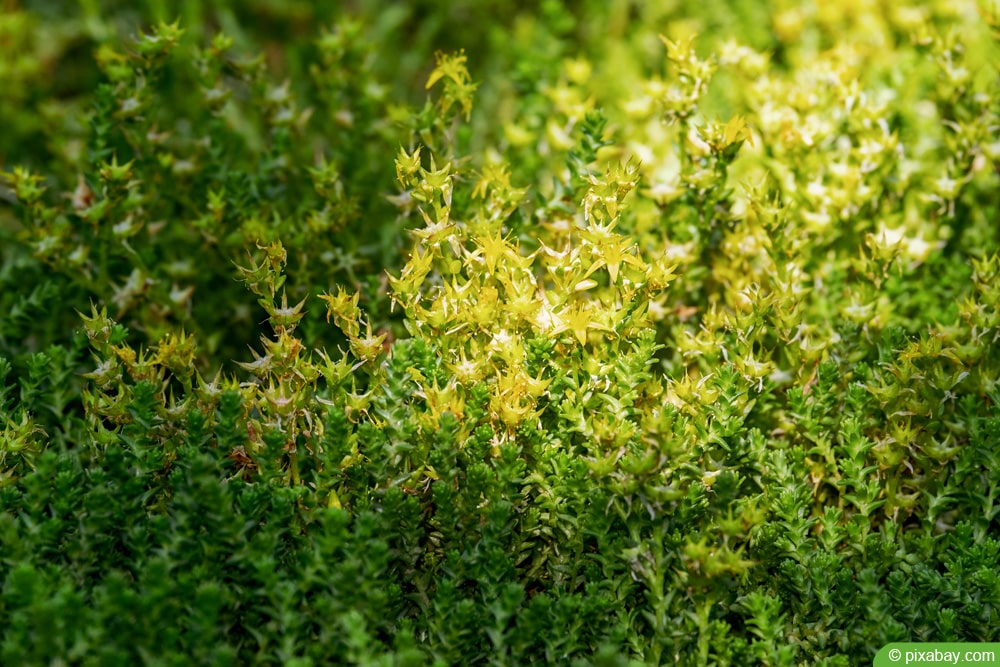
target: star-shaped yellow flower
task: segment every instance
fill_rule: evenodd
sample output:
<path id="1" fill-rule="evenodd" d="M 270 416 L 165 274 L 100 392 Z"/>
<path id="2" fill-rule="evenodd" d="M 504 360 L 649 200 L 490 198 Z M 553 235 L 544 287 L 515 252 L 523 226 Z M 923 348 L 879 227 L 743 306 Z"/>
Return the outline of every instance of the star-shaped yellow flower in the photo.
<path id="1" fill-rule="evenodd" d="M 577 304 L 568 308 L 558 315 L 560 324 L 556 333 L 568 330 L 572 332 L 581 345 L 585 345 L 587 340 L 587 333 L 589 329 L 604 329 L 595 319 L 590 307 L 586 304 Z"/>

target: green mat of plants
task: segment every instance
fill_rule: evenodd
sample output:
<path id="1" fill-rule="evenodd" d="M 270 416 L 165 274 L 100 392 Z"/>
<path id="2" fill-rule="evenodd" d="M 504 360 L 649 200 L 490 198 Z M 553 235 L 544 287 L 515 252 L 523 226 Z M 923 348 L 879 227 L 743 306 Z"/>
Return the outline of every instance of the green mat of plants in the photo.
<path id="1" fill-rule="evenodd" d="M 0 0 L 0 665 L 867 665 L 888 642 L 1000 642 L 1000 9 L 993 0 L 736 0 L 419 2 Z"/>

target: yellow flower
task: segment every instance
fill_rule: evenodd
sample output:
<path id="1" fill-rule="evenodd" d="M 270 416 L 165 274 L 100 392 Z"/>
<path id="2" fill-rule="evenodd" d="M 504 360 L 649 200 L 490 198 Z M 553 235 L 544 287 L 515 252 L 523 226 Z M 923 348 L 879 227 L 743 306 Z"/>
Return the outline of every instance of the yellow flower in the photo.
<path id="1" fill-rule="evenodd" d="M 407 187 L 410 180 L 420 169 L 420 148 L 415 149 L 412 154 L 408 154 L 401 146 L 396 159 L 396 174 L 397 180 L 402 187 Z"/>
<path id="2" fill-rule="evenodd" d="M 447 54 L 440 52 L 435 54 L 437 65 L 428 78 L 425 88 L 430 89 L 439 81 L 444 78 L 450 79 L 457 84 L 461 84 L 466 83 L 469 79 L 469 74 L 466 66 L 467 58 L 463 50 L 455 54 Z"/>
<path id="3" fill-rule="evenodd" d="M 494 274 L 498 260 L 503 256 L 507 254 L 510 247 L 508 243 L 502 236 L 500 230 L 497 230 L 495 237 L 492 233 L 488 233 L 474 240 L 478 249 L 471 254 L 469 258 L 481 257 L 485 264 L 489 274 Z"/>
<path id="4" fill-rule="evenodd" d="M 605 241 L 597 246 L 597 250 L 600 255 L 601 262 L 608 270 L 612 283 L 616 283 L 620 267 L 623 262 L 643 271 L 647 268 L 642 260 L 630 252 L 634 245 L 626 236 Z"/>
<path id="5" fill-rule="evenodd" d="M 585 345 L 587 341 L 587 334 L 590 329 L 606 330 L 607 328 L 596 321 L 593 312 L 588 304 L 579 303 L 565 309 L 558 317 L 559 324 L 555 333 L 570 330 L 581 344 Z"/>

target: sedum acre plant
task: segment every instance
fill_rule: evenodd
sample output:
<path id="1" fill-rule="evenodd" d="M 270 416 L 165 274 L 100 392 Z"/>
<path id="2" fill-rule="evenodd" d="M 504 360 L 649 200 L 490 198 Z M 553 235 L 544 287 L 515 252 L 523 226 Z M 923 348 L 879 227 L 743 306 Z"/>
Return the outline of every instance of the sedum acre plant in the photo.
<path id="1" fill-rule="evenodd" d="M 12 664 L 284 664 L 857 665 L 892 641 L 1000 641 L 1000 352 L 1000 236 L 998 9 L 987 3 L 725 3 L 508 3 L 506 15 L 463 1 L 446 11 L 418 3 L 360 2 L 341 13 L 302 3 L 194 3 L 175 24 L 161 3 L 89 3 L 77 13 L 25 3 L 0 17 L 0 80 L 11 93 L 0 104 L 9 132 L 0 142 L 0 662 Z M 80 53 L 78 84 L 38 77 Z M 454 44 L 456 16 L 476 26 L 480 40 Z"/>

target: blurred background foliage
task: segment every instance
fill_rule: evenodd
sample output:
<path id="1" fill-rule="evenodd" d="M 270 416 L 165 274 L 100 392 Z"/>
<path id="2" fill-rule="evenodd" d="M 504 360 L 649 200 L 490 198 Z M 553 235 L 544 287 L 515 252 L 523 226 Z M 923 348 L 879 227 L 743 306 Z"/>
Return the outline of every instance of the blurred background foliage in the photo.
<path id="1" fill-rule="evenodd" d="M 155 339 L 181 325 L 204 340 L 204 371 L 245 356 L 263 317 L 242 304 L 246 294 L 234 266 L 255 244 L 281 239 L 290 251 L 288 289 L 295 300 L 342 283 L 360 291 L 378 326 L 391 326 L 384 273 L 397 271 L 405 258 L 414 221 L 397 198 L 392 159 L 399 147 L 426 139 L 434 118 L 423 87 L 437 52 L 465 50 L 476 91 L 472 117 L 456 126 L 454 154 L 477 164 L 498 154 L 533 182 L 533 207 L 552 201 L 582 123 L 575 110 L 602 109 L 611 146 L 601 153 L 604 163 L 630 157 L 642 160 L 645 184 L 675 177 L 684 140 L 641 107 L 656 81 L 671 80 L 659 35 L 678 41 L 697 34 L 696 51 L 703 57 L 745 46 L 762 55 L 771 80 L 780 80 L 828 53 L 857 64 L 858 86 L 899 95 L 888 123 L 916 145 L 947 155 L 939 120 L 918 103 L 932 94 L 938 74 L 932 59 L 916 55 L 936 35 L 962 34 L 962 67 L 977 73 L 980 89 L 991 78 L 989 63 L 996 51 L 974 2 L 862 0 L 822 3 L 709 0 L 489 2 L 216 2 L 3 0 L 0 25 L 0 172 L 22 167 L 43 177 L 47 216 L 34 236 L 16 210 L 12 183 L 0 180 L 0 310 L 17 323 L 0 334 L 0 353 L 14 359 L 66 340 L 91 302 L 110 303 L 138 341 Z M 109 211 L 92 211 L 93 238 L 73 228 L 74 203 L 104 187 L 101 164 L 135 164 L 136 189 Z M 713 76 L 697 105 L 703 120 L 763 111 L 760 97 L 784 95 L 779 87 L 752 100 L 728 68 Z M 766 172 L 782 179 L 781 156 L 745 150 L 729 170 L 729 185 L 739 187 Z M 163 22 L 179 25 L 169 57 L 135 55 L 137 38 Z M 306 342 L 335 344 L 318 311 L 309 308 L 301 332 Z M 647 200 L 632 231 L 652 232 L 661 214 Z M 664 229 L 683 241 L 689 233 L 686 215 L 674 215 Z M 105 230 L 132 215 L 149 228 Z M 221 33 L 232 43 L 221 49 L 211 41 Z M 928 291 L 939 287 L 926 270 Z"/>
<path id="2" fill-rule="evenodd" d="M 375 326 L 403 333 L 386 297 L 386 272 L 396 275 L 406 258 L 416 218 L 398 198 L 393 161 L 399 147 L 430 141 L 435 118 L 424 85 L 438 52 L 465 51 L 476 92 L 471 118 L 455 125 L 452 155 L 476 168 L 502 154 L 519 185 L 532 185 L 531 200 L 509 225 L 530 244 L 530 225 L 552 213 L 560 198 L 580 195 L 562 190 L 568 153 L 576 149 L 585 109 L 600 109 L 606 119 L 600 160 L 639 159 L 647 191 L 627 225 L 645 248 L 662 250 L 664 231 L 676 242 L 693 238 L 698 202 L 682 206 L 656 184 L 677 179 L 686 139 L 649 109 L 649 97 L 675 74 L 664 64 L 661 34 L 675 41 L 698 34 L 695 47 L 702 58 L 749 46 L 769 71 L 757 93 L 740 83 L 732 67 L 720 68 L 697 103 L 703 120 L 773 113 L 771 101 L 790 94 L 777 83 L 828 56 L 857 64 L 858 87 L 890 95 L 893 112 L 884 119 L 921 160 L 925 183 L 961 140 L 949 140 L 941 121 L 965 122 L 938 88 L 941 66 L 921 55 L 937 36 L 962 35 L 961 63 L 953 65 L 977 74 L 969 100 L 990 82 L 996 48 L 974 2 L 865 0 L 825 3 L 708 0 L 484 2 L 225 2 L 1 0 L 0 38 L 0 173 L 23 167 L 43 179 L 45 207 L 33 213 L 18 208 L 11 179 L 0 179 L 0 311 L 7 320 L 0 333 L 0 354 L 12 360 L 16 377 L 28 373 L 28 356 L 64 343 L 77 352 L 68 363 L 86 370 L 78 313 L 102 303 L 128 328 L 133 342 L 149 344 L 180 325 L 200 339 L 199 369 L 233 371 L 257 340 L 264 315 L 250 304 L 236 268 L 258 244 L 281 240 L 289 252 L 287 291 L 295 302 L 339 284 L 358 290 Z M 953 320 L 969 266 L 936 254 L 904 279 L 889 280 L 897 311 L 914 314 L 908 329 L 915 332 L 929 319 Z M 744 150 L 729 168 L 727 201 L 738 200 L 745 184 L 769 173 L 789 193 L 825 171 L 822 159 L 793 177 L 767 138 L 764 150 Z M 950 224 L 966 231 L 950 240 L 948 249 L 974 255 L 989 244 L 988 205 L 993 193 L 980 175 L 981 188 L 966 188 Z M 691 307 L 718 297 L 695 264 L 666 307 Z M 308 308 L 299 332 L 307 345 L 343 345 L 318 308 Z M 125 183 L 104 209 L 90 200 L 108 186 L 107 165 L 135 163 Z M 159 55 L 154 26 L 166 22 L 179 26 L 168 39 L 177 43 Z M 839 268 L 826 277 L 833 287 L 850 276 Z M 853 243 L 874 226 L 859 217 Z M 930 217 L 929 203 L 906 214 Z M 900 170 L 914 172 L 916 161 L 900 161 Z"/>

